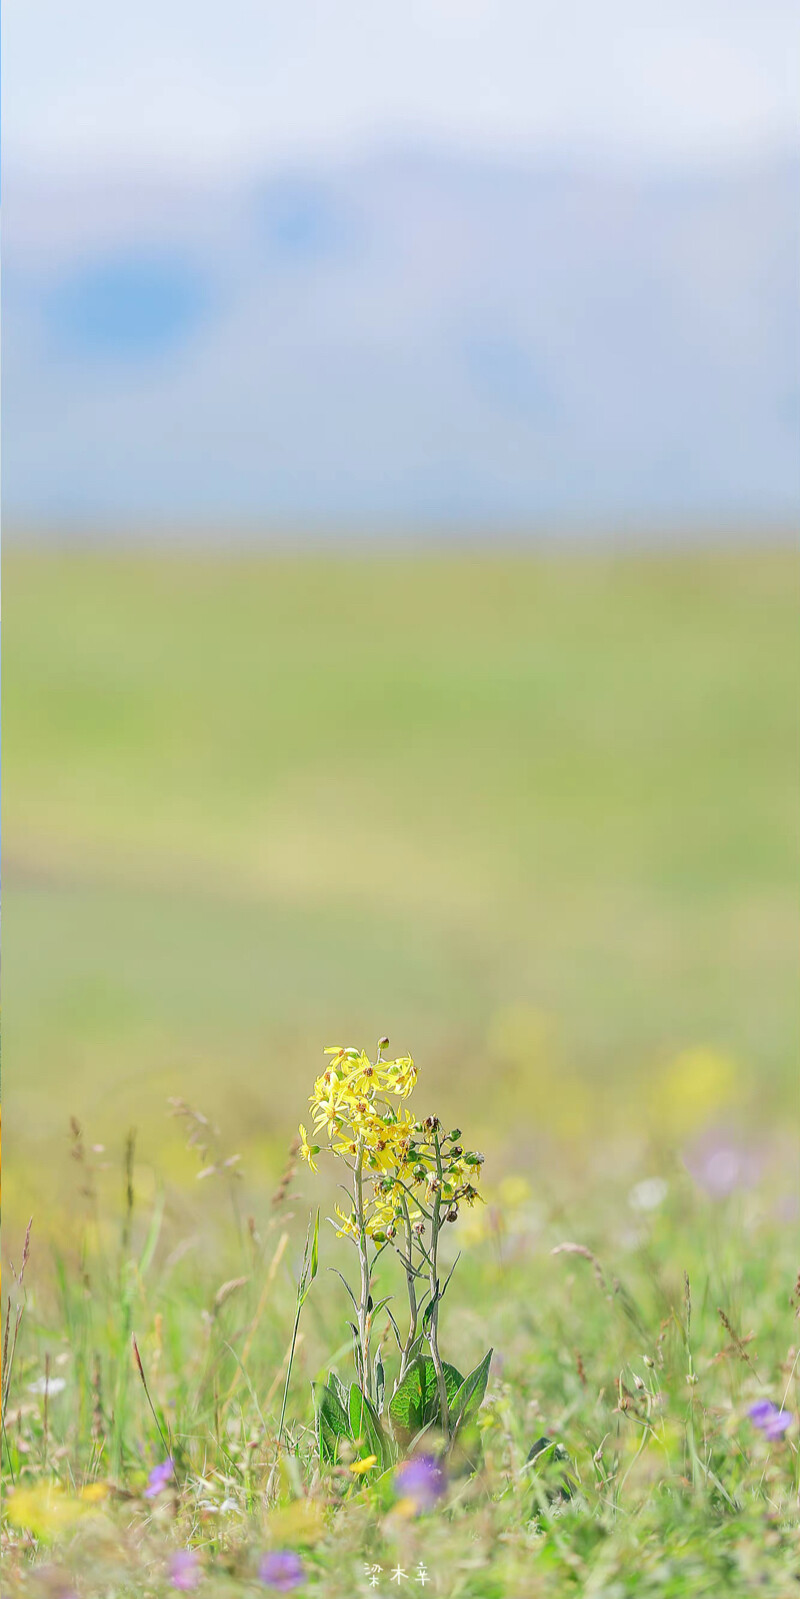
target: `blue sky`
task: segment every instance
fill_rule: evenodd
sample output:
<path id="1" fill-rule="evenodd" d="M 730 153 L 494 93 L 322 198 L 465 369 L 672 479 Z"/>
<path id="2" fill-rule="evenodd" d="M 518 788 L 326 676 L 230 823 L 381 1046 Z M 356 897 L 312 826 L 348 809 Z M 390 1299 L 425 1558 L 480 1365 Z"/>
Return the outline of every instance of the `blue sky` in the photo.
<path id="1" fill-rule="evenodd" d="M 538 524 L 782 519 L 797 511 L 797 146 L 800 6 L 780 0 L 307 0 L 143 0 L 127 8 L 99 0 L 5 0 L 5 507 L 9 521 L 145 527 L 153 521 L 242 525 Z"/>

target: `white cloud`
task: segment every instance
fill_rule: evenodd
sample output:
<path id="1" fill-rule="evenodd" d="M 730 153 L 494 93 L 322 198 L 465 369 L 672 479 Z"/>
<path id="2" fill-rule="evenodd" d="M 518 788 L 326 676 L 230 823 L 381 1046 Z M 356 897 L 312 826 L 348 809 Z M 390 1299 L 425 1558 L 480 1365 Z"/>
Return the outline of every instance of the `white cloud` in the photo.
<path id="1" fill-rule="evenodd" d="M 800 41 L 800 9 L 789 0 L 545 0 L 292 0 L 229 0 L 224 9 L 209 0 L 143 0 L 128 8 L 95 0 L 6 0 L 6 159 L 14 163 L 245 168 L 365 142 L 412 139 L 527 152 L 557 150 L 628 158 L 699 159 L 797 138 L 796 66 Z"/>

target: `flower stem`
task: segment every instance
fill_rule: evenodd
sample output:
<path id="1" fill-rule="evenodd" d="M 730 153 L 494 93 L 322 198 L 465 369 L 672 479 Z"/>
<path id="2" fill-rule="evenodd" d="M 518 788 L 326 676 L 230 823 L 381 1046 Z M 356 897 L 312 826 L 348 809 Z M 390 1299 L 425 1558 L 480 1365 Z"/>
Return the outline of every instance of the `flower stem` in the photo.
<path id="1" fill-rule="evenodd" d="M 410 1352 L 416 1338 L 418 1314 L 414 1271 L 412 1258 L 413 1240 L 408 1204 L 404 1197 L 403 1202 L 406 1242 L 406 1253 L 403 1257 L 405 1267 L 410 1313 L 409 1329 L 406 1341 L 401 1353 L 401 1362 L 398 1383 L 402 1381 L 408 1365 Z"/>
<path id="2" fill-rule="evenodd" d="M 437 1380 L 440 1404 L 442 1430 L 446 1448 L 450 1440 L 449 1414 L 445 1376 L 438 1345 L 438 1280 L 437 1263 L 443 1171 L 438 1133 L 434 1132 L 433 1138 L 436 1158 L 438 1185 L 435 1191 L 431 1229 L 430 1274 L 431 1306 L 428 1340 Z"/>
<path id="3" fill-rule="evenodd" d="M 371 1399 L 371 1372 L 369 1354 L 370 1324 L 370 1272 L 368 1259 L 363 1190 L 364 1134 L 359 1139 L 355 1170 L 354 1196 L 356 1221 L 358 1232 L 357 1243 L 361 1275 L 358 1317 L 361 1364 L 360 1376 L 362 1392 Z"/>

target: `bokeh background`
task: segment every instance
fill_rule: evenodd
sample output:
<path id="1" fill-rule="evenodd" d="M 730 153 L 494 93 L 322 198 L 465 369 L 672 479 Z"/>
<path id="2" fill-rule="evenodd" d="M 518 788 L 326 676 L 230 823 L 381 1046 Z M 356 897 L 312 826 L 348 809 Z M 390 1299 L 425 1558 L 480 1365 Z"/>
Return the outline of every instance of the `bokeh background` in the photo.
<path id="1" fill-rule="evenodd" d="M 194 1177 L 166 1097 L 180 1093 L 210 1113 L 255 1180 L 274 1181 L 325 1043 L 375 1041 L 415 1053 L 443 1116 L 469 1114 L 484 1144 L 516 1143 L 515 1168 L 531 1173 L 545 1147 L 569 1163 L 622 1140 L 665 1140 L 718 1182 L 735 1182 L 792 1115 L 797 1042 L 797 421 L 797 8 L 787 2 L 474 0 L 279 6 L 262 0 L 111 7 L 96 0 L 8 0 L 5 18 L 5 984 L 7 1214 L 60 1217 L 71 1115 L 111 1150 L 134 1124 L 147 1159 Z"/>

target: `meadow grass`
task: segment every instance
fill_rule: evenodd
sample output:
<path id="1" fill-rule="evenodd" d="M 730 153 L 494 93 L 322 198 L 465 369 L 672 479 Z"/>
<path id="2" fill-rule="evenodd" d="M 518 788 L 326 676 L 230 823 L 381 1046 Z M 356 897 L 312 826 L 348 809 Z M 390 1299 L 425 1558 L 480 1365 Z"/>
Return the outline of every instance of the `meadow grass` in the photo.
<path id="1" fill-rule="evenodd" d="M 796 1414 L 797 1303 L 792 1255 L 796 1037 L 796 559 L 785 552 L 553 557 L 490 555 L 269 558 L 12 551 L 6 558 L 6 1131 L 5 1283 L 13 1361 L 6 1360 L 4 1589 L 14 1594 L 158 1595 L 173 1591 L 173 1552 L 196 1549 L 202 1593 L 263 1593 L 257 1563 L 270 1547 L 299 1551 L 308 1593 L 374 1593 L 364 1565 L 380 1565 L 380 1593 L 409 1592 L 424 1561 L 434 1595 L 789 1594 L 797 1564 L 797 1425 L 771 1444 L 746 1413 L 763 1396 Z M 351 1362 L 345 1291 L 328 1272 L 345 1247 L 322 1222 L 320 1272 L 303 1307 L 282 1442 L 277 1433 L 308 1213 L 335 1194 L 284 1162 L 325 1043 L 371 1044 L 382 1032 L 419 1058 L 435 1110 L 486 1150 L 487 1209 L 459 1219 L 447 1247 L 464 1250 L 442 1311 L 444 1355 L 466 1372 L 494 1346 L 477 1472 L 456 1471 L 436 1511 L 408 1517 L 390 1484 L 357 1483 L 346 1463 L 318 1469 L 309 1382 Z M 167 1114 L 179 1094 L 221 1129 L 201 1184 L 186 1115 Z M 154 1499 L 144 1489 L 169 1447 L 177 1473 Z M 19 1275 L 29 1214 L 35 1217 L 21 1289 Z"/>
<path id="2" fill-rule="evenodd" d="M 310 1381 L 353 1377 L 348 1300 L 333 1265 L 358 1282 L 344 1245 L 322 1221 L 319 1268 L 301 1315 L 282 1440 L 278 1432 L 303 1240 L 311 1206 L 331 1210 L 331 1189 L 290 1167 L 271 1204 L 252 1200 L 247 1171 L 238 1179 L 223 1164 L 205 1180 L 203 1207 L 164 1183 L 142 1202 L 130 1153 L 120 1165 L 88 1150 L 76 1130 L 74 1184 L 57 1253 L 54 1289 L 46 1296 L 37 1282 L 37 1240 L 26 1268 L 28 1287 L 4 1423 L 6 1498 L 4 1591 L 15 1595 L 160 1595 L 174 1591 L 175 1553 L 194 1550 L 199 1591 L 233 1596 L 266 1591 L 257 1574 L 265 1552 L 289 1551 L 303 1563 L 302 1592 L 338 1596 L 373 1593 L 367 1568 L 381 1567 L 376 1590 L 389 1595 L 398 1564 L 414 1590 L 423 1567 L 432 1593 L 482 1599 L 510 1595 L 789 1595 L 797 1582 L 797 1358 L 799 1297 L 787 1199 L 791 1175 L 773 1147 L 760 1183 L 712 1197 L 665 1150 L 630 1143 L 544 1150 L 529 1173 L 486 1173 L 488 1205 L 448 1230 L 449 1261 L 463 1249 L 440 1315 L 444 1356 L 467 1372 L 490 1346 L 496 1350 L 469 1465 L 454 1457 L 445 1496 L 425 1513 L 411 1516 L 391 1472 L 376 1481 L 359 1480 L 348 1468 L 364 1447 L 320 1466 L 311 1404 Z M 751 1405 L 765 1397 L 792 1417 L 790 1429 L 771 1443 L 748 1416 Z M 391 1383 L 398 1363 L 385 1310 L 375 1326 Z M 152 1471 L 170 1457 L 176 1466 L 154 1498 L 146 1497 Z M 375 1290 L 402 1296 L 397 1271 L 383 1262 Z M 12 1306 L 25 1302 L 25 1279 L 10 1291 Z"/>

